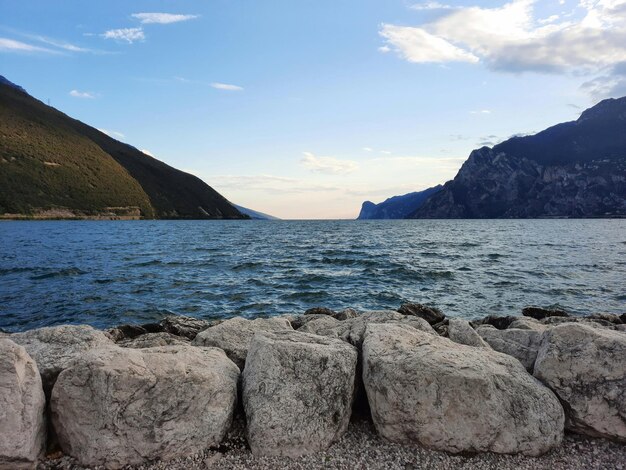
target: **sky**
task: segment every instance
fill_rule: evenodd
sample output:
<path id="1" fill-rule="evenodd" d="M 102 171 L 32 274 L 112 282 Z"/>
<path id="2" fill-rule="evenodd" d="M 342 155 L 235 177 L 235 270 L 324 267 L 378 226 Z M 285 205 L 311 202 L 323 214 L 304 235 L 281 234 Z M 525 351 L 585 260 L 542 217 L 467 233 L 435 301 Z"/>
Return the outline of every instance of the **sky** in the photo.
<path id="1" fill-rule="evenodd" d="M 0 0 L 0 74 L 52 106 L 207 182 L 234 203 L 284 218 L 355 218 L 363 201 L 380 202 L 391 196 L 421 190 L 452 179 L 472 149 L 501 142 L 512 135 L 537 132 L 556 123 L 576 119 L 582 110 L 605 98 L 626 95 L 626 0 L 474 0 L 449 2 L 400 0 L 186 0 L 168 1 Z"/>

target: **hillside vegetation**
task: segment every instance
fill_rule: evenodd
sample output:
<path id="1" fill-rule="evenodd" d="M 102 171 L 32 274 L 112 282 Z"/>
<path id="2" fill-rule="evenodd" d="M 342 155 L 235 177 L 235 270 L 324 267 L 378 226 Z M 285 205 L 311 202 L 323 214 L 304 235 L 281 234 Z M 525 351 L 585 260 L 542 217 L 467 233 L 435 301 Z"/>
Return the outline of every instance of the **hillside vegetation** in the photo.
<path id="1" fill-rule="evenodd" d="M 146 218 L 247 218 L 222 196 L 197 177 L 178 170 L 148 155 L 54 109 L 37 100 L 6 80 L 0 80 L 0 214 L 36 216 L 47 212 L 92 217 L 105 215 L 136 214 Z"/>

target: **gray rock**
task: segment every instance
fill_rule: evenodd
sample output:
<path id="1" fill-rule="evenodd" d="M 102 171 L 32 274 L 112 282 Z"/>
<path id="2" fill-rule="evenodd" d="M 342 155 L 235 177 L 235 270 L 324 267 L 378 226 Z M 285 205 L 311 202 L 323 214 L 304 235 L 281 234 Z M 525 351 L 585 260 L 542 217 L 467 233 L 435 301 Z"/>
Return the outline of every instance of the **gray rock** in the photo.
<path id="1" fill-rule="evenodd" d="M 89 326 L 64 325 L 62 326 L 41 328 L 11 335 L 13 341 L 25 347 L 30 356 L 35 360 L 42 378 L 43 388 L 48 398 L 59 373 L 66 368 L 69 362 L 92 349 L 106 347 L 115 347 L 114 342 L 104 333 Z"/>
<path id="2" fill-rule="evenodd" d="M 161 320 L 160 324 L 163 328 L 164 332 L 191 340 L 195 338 L 198 333 L 208 328 L 220 324 L 215 321 L 209 321 L 186 316 L 180 315 L 170 315 Z"/>
<path id="3" fill-rule="evenodd" d="M 176 345 L 189 345 L 190 341 L 183 337 L 164 332 L 162 333 L 147 333 L 131 339 L 120 340 L 117 344 L 121 347 L 138 349 Z"/>
<path id="4" fill-rule="evenodd" d="M 304 315 L 324 315 L 333 316 L 337 313 L 336 312 L 328 308 L 324 307 L 315 307 L 307 309 L 304 313 Z"/>
<path id="5" fill-rule="evenodd" d="M 86 466 L 102 465 L 112 470 L 127 465 L 141 464 L 154 459 L 167 460 L 196 453 L 220 443 L 231 424 L 236 401 L 239 370 L 220 349 L 183 346 L 144 349 L 110 348 L 90 351 L 77 358 L 59 376 L 52 393 L 51 409 L 53 422 L 62 450 Z"/>
<path id="6" fill-rule="evenodd" d="M 366 312 L 354 318 L 340 321 L 326 317 L 313 320 L 298 330 L 304 332 L 325 336 L 337 337 L 359 348 L 360 348 L 364 337 L 366 326 L 371 323 L 394 323 L 420 330 L 432 335 L 438 335 L 424 319 L 414 316 L 407 316 L 394 311 L 384 310 L 382 311 L 372 311 Z"/>
<path id="7" fill-rule="evenodd" d="M 508 328 L 513 329 L 520 329 L 540 331 L 544 331 L 549 328 L 549 325 L 544 324 L 537 320 L 529 317 L 520 317 L 511 323 Z"/>
<path id="8" fill-rule="evenodd" d="M 434 307 L 431 307 L 417 303 L 404 303 L 398 310 L 398 312 L 404 315 L 416 316 L 425 320 L 430 324 L 433 325 L 441 322 L 445 319 L 445 315 L 438 309 Z"/>
<path id="9" fill-rule="evenodd" d="M 44 416 L 45 404 L 45 398 L 40 375 L 34 360 L 29 356 L 25 349 L 8 339 L 0 339 L 0 469 L 5 470 L 30 469 L 35 467 L 38 459 L 44 450 L 46 429 Z"/>
<path id="10" fill-rule="evenodd" d="M 301 327 L 310 322 L 322 318 L 334 318 L 328 315 L 320 314 L 308 314 L 306 315 L 302 314 L 300 315 L 291 315 L 287 317 L 290 322 L 293 329 L 296 330 L 300 329 Z M 280 317 L 285 317 L 284 315 Z"/>
<path id="11" fill-rule="evenodd" d="M 284 330 L 292 330 L 291 324 L 287 319 L 279 317 L 261 318 L 250 320 L 240 317 L 236 317 L 225 321 L 218 325 L 203 331 L 198 334 L 193 341 L 192 345 L 199 346 L 217 347 L 224 350 L 229 358 L 241 369 L 244 367 L 250 343 L 255 333 Z"/>
<path id="12" fill-rule="evenodd" d="M 554 391 L 565 405 L 567 419 L 566 427 L 573 431 L 590 435 L 626 441 L 626 335 L 621 332 L 591 327 L 581 324 L 566 324 L 554 327 L 545 334 L 536 360 L 534 375 Z"/>
<path id="13" fill-rule="evenodd" d="M 495 350 L 511 356 L 519 360 L 526 369 L 532 373 L 540 344 L 543 336 L 543 331 L 511 328 L 504 330 L 499 330 L 488 325 L 481 325 L 476 330 L 479 335 Z"/>
<path id="14" fill-rule="evenodd" d="M 519 319 L 519 317 L 515 316 L 507 316 L 489 315 L 481 319 L 473 321 L 474 326 L 476 327 L 480 325 L 490 325 L 498 329 L 507 329 L 511 323 Z"/>
<path id="15" fill-rule="evenodd" d="M 456 318 L 450 318 L 448 326 L 448 337 L 453 341 L 457 343 L 475 347 L 479 347 L 490 348 L 490 347 L 471 326 L 468 321 Z"/>
<path id="16" fill-rule="evenodd" d="M 336 313 L 334 316 L 337 320 L 342 320 L 340 321 L 346 320 L 351 318 L 355 318 L 360 314 L 354 309 L 350 308 L 346 308 Z"/>
<path id="17" fill-rule="evenodd" d="M 614 324 L 618 325 L 623 323 L 619 315 L 607 313 L 596 313 L 585 317 L 591 320 L 600 320 Z"/>
<path id="18" fill-rule="evenodd" d="M 537 320 L 541 320 L 545 318 L 554 317 L 569 317 L 568 313 L 564 311 L 559 309 L 538 307 L 533 306 L 529 306 L 522 309 L 522 316 L 532 318 Z"/>
<path id="19" fill-rule="evenodd" d="M 252 341 L 243 375 L 243 400 L 247 421 L 247 436 L 252 452 L 257 455 L 274 455 L 297 456 L 324 450 L 345 433 L 350 419 L 354 388 L 357 353 L 355 348 L 340 340 L 293 331 L 278 331 L 257 334 Z"/>
<path id="20" fill-rule="evenodd" d="M 370 324 L 367 328 L 363 349 L 363 377 L 376 429 L 385 439 L 402 443 L 418 443 L 427 447 L 454 453 L 467 452 L 521 453 L 527 455 L 540 455 L 559 445 L 563 437 L 564 416 L 560 403 L 553 393 L 528 374 L 517 360 L 489 349 L 460 345 L 446 339 L 390 324 Z"/>

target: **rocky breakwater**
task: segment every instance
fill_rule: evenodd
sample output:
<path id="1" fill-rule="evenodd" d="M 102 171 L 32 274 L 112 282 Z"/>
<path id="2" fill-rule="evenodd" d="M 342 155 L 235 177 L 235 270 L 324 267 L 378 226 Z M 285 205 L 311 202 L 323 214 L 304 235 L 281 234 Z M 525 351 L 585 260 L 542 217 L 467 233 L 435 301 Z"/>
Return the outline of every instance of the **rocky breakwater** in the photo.
<path id="1" fill-rule="evenodd" d="M 539 456 L 559 446 L 566 430 L 626 443 L 626 335 L 623 315 L 593 315 L 583 318 L 543 309 L 524 310 L 524 316 L 490 317 L 469 321 L 447 317 L 437 309 L 418 304 L 405 304 L 397 311 L 354 312 L 315 308 L 305 314 L 253 320 L 238 318 L 210 322 L 186 317 L 169 317 L 158 323 L 121 326 L 105 332 L 85 326 L 61 326 L 5 335 L 0 340 L 0 469 L 31 468 L 56 446 L 77 465 L 112 469 L 183 458 L 220 447 L 235 415 L 245 416 L 247 442 L 254 456 L 298 458 L 324 451 L 344 439 L 360 395 L 379 435 L 389 441 L 458 454 L 483 452 Z"/>

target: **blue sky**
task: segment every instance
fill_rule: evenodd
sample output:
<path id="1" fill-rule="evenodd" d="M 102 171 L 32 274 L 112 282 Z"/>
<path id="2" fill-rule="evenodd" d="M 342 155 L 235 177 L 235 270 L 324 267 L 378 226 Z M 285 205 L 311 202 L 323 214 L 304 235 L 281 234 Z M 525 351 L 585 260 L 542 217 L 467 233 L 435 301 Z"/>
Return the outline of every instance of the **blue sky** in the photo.
<path id="1" fill-rule="evenodd" d="M 198 175 L 233 202 L 285 218 L 355 218 L 363 200 L 381 201 L 388 197 L 422 189 L 451 179 L 472 149 L 497 142 L 517 133 L 532 133 L 556 123 L 576 119 L 581 110 L 606 97 L 626 95 L 626 0 L 477 1 L 444 3 L 403 0 L 292 0 L 132 1 L 0 1 L 0 73 L 58 109 L 150 153 L 172 165 Z"/>

